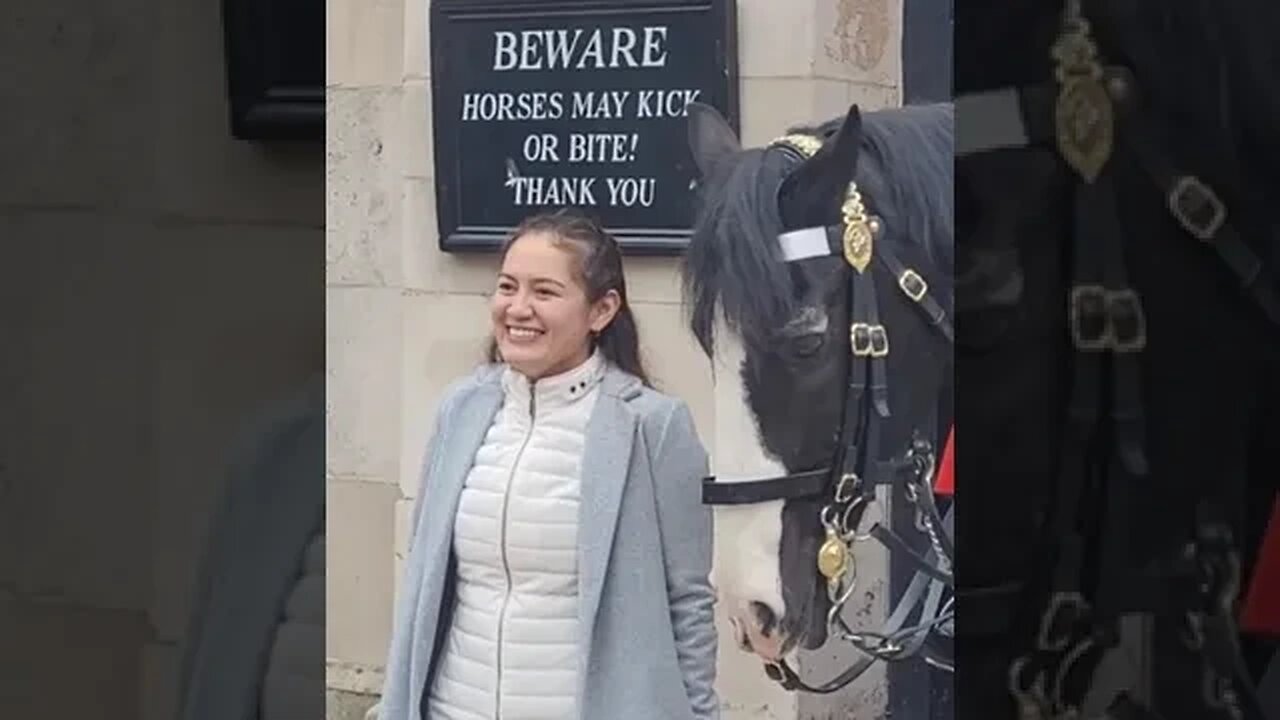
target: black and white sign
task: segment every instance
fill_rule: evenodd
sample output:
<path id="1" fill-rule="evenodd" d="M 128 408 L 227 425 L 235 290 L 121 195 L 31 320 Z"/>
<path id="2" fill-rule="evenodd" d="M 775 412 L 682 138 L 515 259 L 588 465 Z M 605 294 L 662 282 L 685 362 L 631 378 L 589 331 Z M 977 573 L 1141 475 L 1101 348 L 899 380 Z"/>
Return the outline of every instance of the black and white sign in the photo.
<path id="1" fill-rule="evenodd" d="M 734 0 L 646 2 L 520 1 L 495 4 L 463 0 L 436 1 L 432 8 L 431 41 L 436 188 L 441 247 L 446 251 L 495 248 L 522 218 L 545 209 L 574 205 L 598 217 L 629 251 L 664 253 L 682 251 L 692 222 L 691 183 L 695 174 L 686 141 L 685 104 L 697 100 L 717 107 L 736 128 L 738 120 Z"/>

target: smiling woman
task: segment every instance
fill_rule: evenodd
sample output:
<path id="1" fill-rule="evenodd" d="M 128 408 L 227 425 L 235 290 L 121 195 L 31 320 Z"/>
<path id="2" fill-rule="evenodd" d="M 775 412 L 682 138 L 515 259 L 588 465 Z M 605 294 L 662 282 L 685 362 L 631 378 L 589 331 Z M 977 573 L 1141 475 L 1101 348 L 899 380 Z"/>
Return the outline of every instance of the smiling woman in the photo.
<path id="1" fill-rule="evenodd" d="M 638 328 L 627 299 L 621 256 L 615 241 L 590 220 L 568 212 L 534 216 L 517 228 L 502 251 L 502 265 L 491 304 L 493 332 L 489 355 L 490 362 L 505 362 L 531 379 L 569 370 L 585 361 L 597 347 L 606 359 L 650 385 L 639 354 Z"/>
<path id="2" fill-rule="evenodd" d="M 427 449 L 401 598 L 396 611 L 380 716 L 381 720 L 443 720 L 475 716 L 707 720 L 717 717 L 713 607 L 710 512 L 700 502 L 700 482 L 709 464 L 686 404 L 652 389 L 639 357 L 638 330 L 628 302 L 620 249 L 612 237 L 589 219 L 564 211 L 525 220 L 506 243 L 491 300 L 490 362 L 446 390 Z"/>

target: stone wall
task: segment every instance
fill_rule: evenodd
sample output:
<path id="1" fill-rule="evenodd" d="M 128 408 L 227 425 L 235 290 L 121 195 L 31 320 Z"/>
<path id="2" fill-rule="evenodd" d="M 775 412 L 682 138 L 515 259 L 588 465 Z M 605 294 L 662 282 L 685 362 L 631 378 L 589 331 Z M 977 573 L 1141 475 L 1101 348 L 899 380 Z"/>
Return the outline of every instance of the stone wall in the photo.
<path id="1" fill-rule="evenodd" d="M 16 418 L 15 427 L 0 426 L 0 645 L 30 650 L 0 677 L 0 697 L 18 702 L 14 718 L 78 717 L 169 720 L 195 565 L 233 435 L 260 407 L 297 388 L 323 365 L 319 248 L 323 222 L 323 158 L 321 145 L 264 148 L 229 137 L 219 3 L 147 0 L 86 6 L 61 0 L 18 0 L 0 29 L 6 56 L 39 60 L 0 69 L 6 99 L 19 93 L 21 112 L 7 113 L 0 139 L 0 234 L 7 252 L 0 264 L 0 324 L 5 333 L 0 373 L 0 424 Z"/>
<path id="2" fill-rule="evenodd" d="M 423 441 L 442 388 L 480 361 L 488 326 L 486 300 L 496 266 L 493 258 L 459 257 L 439 252 L 434 204 L 427 0 L 331 0 L 329 13 L 327 258 L 329 442 L 328 682 L 331 717 L 356 717 L 376 700 L 406 540 L 405 530 L 415 494 Z M 791 124 L 845 113 L 851 101 L 870 109 L 899 102 L 901 0 L 739 0 L 741 124 L 746 144 L 763 144 Z M 753 472 L 765 469 L 730 366 L 713 370 L 683 326 L 675 259 L 628 258 L 628 282 L 643 337 L 645 355 L 660 388 L 687 400 L 719 473 Z M 868 677 L 837 697 L 800 701 L 768 684 L 759 663 L 726 643 L 721 647 L 720 686 L 727 718 L 879 717 L 883 702 L 883 676 Z M 835 653 L 813 653 L 802 660 L 817 673 L 837 672 Z M 880 605 L 872 601 L 872 617 L 881 617 Z M 794 22 L 796 33 L 781 29 Z"/>
<path id="3" fill-rule="evenodd" d="M 330 443 L 329 685 L 334 708 L 371 703 L 379 685 L 394 593 L 405 545 L 403 531 L 416 489 L 421 443 L 441 389 L 479 360 L 486 330 L 485 299 L 495 269 L 491 259 L 453 257 L 437 250 L 433 202 L 427 14 L 425 0 L 380 3 L 356 20 L 355 4 L 336 3 L 330 15 L 328 260 Z M 900 5 L 887 2 L 812 2 L 783 7 L 767 0 L 744 0 L 739 6 L 742 133 L 746 144 L 764 143 L 789 123 L 839 114 L 853 101 L 870 108 L 898 102 Z M 719 472 L 751 472 L 767 467 L 755 447 L 732 372 L 720 368 L 712 384 L 710 368 L 682 327 L 674 260 L 631 257 L 626 267 L 649 361 L 661 387 L 688 400 Z M 761 683 L 759 663 L 726 646 L 722 648 L 721 685 L 729 717 L 796 717 L 796 699 Z M 864 710 L 883 702 L 882 680 L 870 679 L 845 694 Z M 782 42 L 776 30 L 782 22 L 797 22 L 805 31 Z M 805 659 L 823 670 L 833 662 L 819 653 Z"/>

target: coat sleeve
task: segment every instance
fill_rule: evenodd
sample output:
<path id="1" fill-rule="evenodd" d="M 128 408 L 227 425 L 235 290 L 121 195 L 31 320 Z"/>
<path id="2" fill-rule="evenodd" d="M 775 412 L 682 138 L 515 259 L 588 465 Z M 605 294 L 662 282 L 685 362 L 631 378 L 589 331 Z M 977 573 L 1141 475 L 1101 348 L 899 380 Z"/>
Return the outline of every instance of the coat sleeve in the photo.
<path id="1" fill-rule="evenodd" d="M 408 716 L 412 693 L 404 684 L 409 664 L 409 635 L 415 598 L 412 592 L 402 592 L 393 611 L 393 625 L 385 665 L 389 670 L 385 675 L 382 691 L 376 704 L 366 713 L 365 720 L 377 720 Z M 412 561 L 422 513 L 425 506 L 424 498 L 432 491 L 432 471 L 441 442 L 453 410 L 458 402 L 460 380 L 447 388 L 437 409 L 427 437 L 420 467 L 419 482 L 410 517 L 407 554 L 401 579 L 402 588 L 413 574 Z M 391 672 L 395 668 L 403 669 L 402 673 Z"/>
<path id="2" fill-rule="evenodd" d="M 440 438 L 444 433 L 462 394 L 464 386 L 469 382 L 470 378 L 464 378 L 454 382 L 445 389 L 434 416 L 425 444 L 421 462 L 419 466 L 419 481 L 410 518 L 409 549 L 411 549 L 417 534 L 418 527 L 424 504 L 424 499 L 432 489 L 432 472 L 440 443 Z"/>
<path id="3" fill-rule="evenodd" d="M 694 716 L 700 720 L 715 720 L 719 713 L 716 691 L 717 636 L 714 619 L 715 593 L 710 581 L 713 543 L 711 509 L 701 503 L 701 481 L 708 471 L 707 454 L 698 437 L 691 413 L 685 403 L 678 401 L 654 449 L 653 462 L 658 519 L 666 574 L 668 598 L 678 658 Z"/>

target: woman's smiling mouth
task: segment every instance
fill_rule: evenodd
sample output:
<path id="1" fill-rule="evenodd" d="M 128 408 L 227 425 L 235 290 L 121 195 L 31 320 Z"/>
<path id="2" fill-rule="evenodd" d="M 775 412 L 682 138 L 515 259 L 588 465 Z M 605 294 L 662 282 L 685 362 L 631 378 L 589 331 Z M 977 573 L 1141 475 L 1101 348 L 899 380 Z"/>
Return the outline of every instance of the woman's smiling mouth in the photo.
<path id="1" fill-rule="evenodd" d="M 537 338 L 542 335 L 544 331 L 530 328 L 507 326 L 507 334 L 511 339 L 519 341 L 532 340 Z"/>

